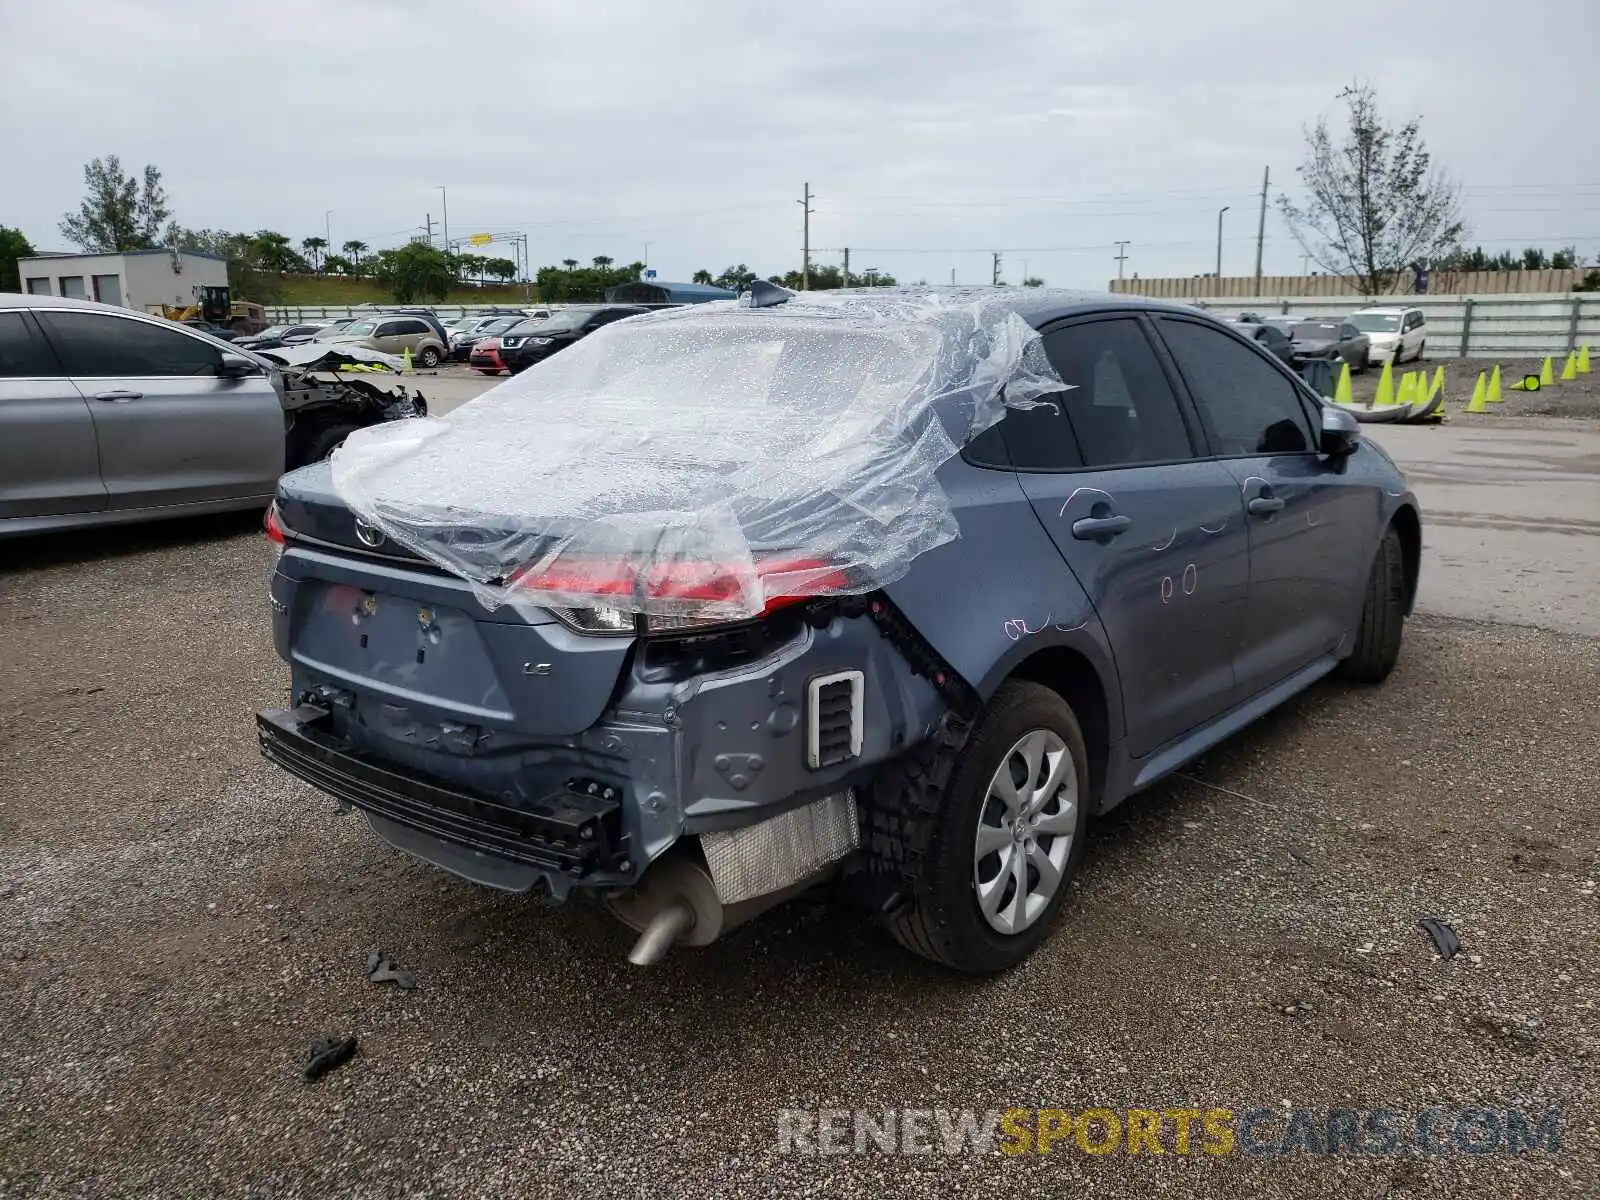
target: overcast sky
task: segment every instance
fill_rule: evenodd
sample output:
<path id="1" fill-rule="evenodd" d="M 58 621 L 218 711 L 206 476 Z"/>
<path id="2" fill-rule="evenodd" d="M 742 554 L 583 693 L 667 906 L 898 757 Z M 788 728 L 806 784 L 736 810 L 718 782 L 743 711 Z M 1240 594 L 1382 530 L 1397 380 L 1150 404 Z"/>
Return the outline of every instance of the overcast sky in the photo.
<path id="1" fill-rule="evenodd" d="M 1291 187 L 1304 149 L 1302 129 L 1357 75 L 1372 81 L 1391 116 L 1420 115 L 1434 156 L 1463 184 L 1472 240 L 1494 250 L 1576 242 L 1588 261 L 1600 252 L 1600 161 L 1592 148 L 1600 102 L 1600 4 L 1592 0 L 1407 0 L 1248 4 L 1161 0 L 1090 4 L 1051 0 L 308 0 L 0 0 L 0 224 L 19 225 L 39 249 L 68 249 L 56 225 L 81 197 L 83 162 L 113 152 L 131 167 L 160 166 L 178 220 L 189 226 L 321 235 L 328 209 L 333 242 L 401 243 L 431 215 L 438 229 L 447 184 L 450 233 L 527 231 L 535 265 L 605 254 L 625 262 L 645 256 L 666 280 L 743 261 L 766 275 L 799 265 L 803 184 L 816 191 L 811 235 L 817 261 L 881 268 L 905 279 L 987 281 L 994 248 L 1011 283 L 1029 272 L 1057 285 L 1102 287 L 1116 272 L 1114 241 L 1128 239 L 1128 273 L 1186 276 L 1213 268 L 1218 209 L 1224 205 L 1223 273 L 1252 272 L 1261 169 Z M 1298 273 L 1301 252 L 1278 218 L 1268 212 L 1265 272 Z"/>

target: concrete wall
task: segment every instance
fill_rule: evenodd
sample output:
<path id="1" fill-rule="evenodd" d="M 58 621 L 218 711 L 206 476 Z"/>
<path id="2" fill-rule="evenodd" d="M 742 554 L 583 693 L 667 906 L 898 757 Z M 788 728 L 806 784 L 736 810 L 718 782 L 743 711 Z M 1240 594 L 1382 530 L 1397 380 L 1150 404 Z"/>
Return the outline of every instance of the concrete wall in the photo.
<path id="1" fill-rule="evenodd" d="M 24 291 L 31 290 L 29 280 L 48 279 L 48 295 L 64 296 L 62 279 L 82 278 L 84 285 L 83 299 L 101 299 L 143 312 L 150 305 L 187 305 L 195 302 L 193 289 L 198 285 L 227 286 L 227 265 L 224 261 L 185 253 L 178 256 L 176 272 L 172 255 L 164 251 L 121 254 L 71 255 L 25 258 L 18 261 Z M 95 276 L 116 276 L 119 296 L 95 295 L 93 284 Z"/>
<path id="2" fill-rule="evenodd" d="M 1570 293 L 1566 295 L 1407 296 L 1378 301 L 1418 308 L 1425 312 L 1427 357 L 1537 356 L 1564 352 L 1584 343 L 1600 350 L 1600 293 Z M 1250 311 L 1262 315 L 1341 316 L 1372 304 L 1363 297 L 1270 296 L 1234 298 L 1208 298 L 1191 301 L 1198 307 L 1224 316 Z"/>
<path id="3" fill-rule="evenodd" d="M 1253 276 L 1211 278 L 1197 277 L 1111 280 L 1108 286 L 1112 292 L 1173 299 L 1221 298 L 1340 296 L 1359 296 L 1354 277 L 1327 275 L 1307 276 L 1263 276 L 1259 289 Z M 1581 267 L 1573 269 L 1530 271 L 1470 272 L 1437 271 L 1430 274 L 1429 296 L 1474 296 L 1543 293 L 1567 293 L 1594 268 Z M 1409 294 L 1412 279 L 1408 275 L 1399 280 L 1396 295 Z"/>

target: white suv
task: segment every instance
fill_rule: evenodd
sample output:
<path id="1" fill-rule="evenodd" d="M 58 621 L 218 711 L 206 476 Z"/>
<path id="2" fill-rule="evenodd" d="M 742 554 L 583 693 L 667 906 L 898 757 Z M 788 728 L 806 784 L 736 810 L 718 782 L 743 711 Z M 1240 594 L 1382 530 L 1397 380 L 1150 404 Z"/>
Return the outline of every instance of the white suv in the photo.
<path id="1" fill-rule="evenodd" d="M 1347 319 L 1370 338 L 1370 360 L 1377 363 L 1392 362 L 1395 366 L 1410 359 L 1420 360 L 1424 357 L 1426 333 L 1424 314 L 1421 309 L 1395 306 L 1367 308 L 1351 314 Z"/>

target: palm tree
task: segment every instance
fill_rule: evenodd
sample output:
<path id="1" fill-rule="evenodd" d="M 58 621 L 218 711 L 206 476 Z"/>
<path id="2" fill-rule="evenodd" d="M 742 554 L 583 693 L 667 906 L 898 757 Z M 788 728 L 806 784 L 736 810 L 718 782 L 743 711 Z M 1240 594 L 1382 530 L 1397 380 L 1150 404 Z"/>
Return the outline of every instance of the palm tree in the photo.
<path id="1" fill-rule="evenodd" d="M 320 270 L 322 254 L 329 244 L 325 238 L 313 236 L 303 239 L 301 244 L 304 251 L 311 257 L 314 269 Z"/>
<path id="2" fill-rule="evenodd" d="M 579 264 L 577 259 L 570 258 L 562 260 L 563 265 L 569 272 L 575 270 Z"/>
<path id="3" fill-rule="evenodd" d="M 707 269 L 699 269 L 693 273 L 691 280 L 694 284 L 711 285 L 715 281 L 713 276 Z"/>
<path id="4" fill-rule="evenodd" d="M 598 270 L 605 270 L 611 266 L 614 260 L 611 256 L 600 255 L 593 258 L 593 265 Z"/>
<path id="5" fill-rule="evenodd" d="M 361 273 L 362 255 L 368 251 L 369 246 L 361 240 L 350 240 L 343 244 L 342 249 L 345 255 L 350 259 L 353 269 L 352 273 L 357 275 Z"/>

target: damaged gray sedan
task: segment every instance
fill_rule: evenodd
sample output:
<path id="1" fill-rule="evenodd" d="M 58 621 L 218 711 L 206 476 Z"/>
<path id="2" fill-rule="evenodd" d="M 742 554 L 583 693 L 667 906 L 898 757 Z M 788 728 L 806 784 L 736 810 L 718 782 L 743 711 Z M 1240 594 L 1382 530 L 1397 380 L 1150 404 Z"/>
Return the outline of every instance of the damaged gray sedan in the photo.
<path id="1" fill-rule="evenodd" d="M 1417 505 L 1391 460 L 1256 344 L 1191 309 L 1132 298 L 1004 289 L 798 294 L 757 282 L 744 298 L 619 320 L 444 417 L 356 431 L 329 460 L 284 477 L 267 524 L 281 552 L 270 586 L 275 642 L 291 673 L 286 705 L 256 714 L 264 754 L 364 816 L 392 846 L 482 885 L 552 897 L 597 896 L 639 933 L 632 961 L 653 963 L 674 944 L 702 945 L 795 892 L 836 878 L 910 950 L 967 972 L 997 972 L 1027 957 L 1061 916 L 1089 821 L 1332 671 L 1375 682 L 1394 666 L 1415 588 L 1421 543 Z"/>
<path id="2" fill-rule="evenodd" d="M 0 536 L 266 507 L 282 472 L 326 457 L 352 430 L 425 412 L 422 399 L 330 373 L 355 357 L 321 348 L 251 354 L 183 324 L 109 305 L 44 296 L 0 294 Z"/>

